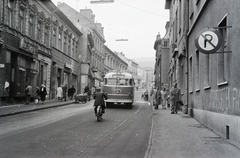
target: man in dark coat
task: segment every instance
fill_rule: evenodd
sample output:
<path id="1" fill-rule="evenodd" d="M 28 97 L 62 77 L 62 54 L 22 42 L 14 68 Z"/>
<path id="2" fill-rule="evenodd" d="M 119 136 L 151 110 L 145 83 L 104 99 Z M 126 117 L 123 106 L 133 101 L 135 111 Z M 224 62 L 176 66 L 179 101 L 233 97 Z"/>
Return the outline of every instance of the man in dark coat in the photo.
<path id="1" fill-rule="evenodd" d="M 170 98 L 171 110 L 171 114 L 177 113 L 176 114 L 178 113 L 179 103 L 180 99 L 181 101 L 181 92 L 179 88 L 177 87 L 177 83 L 174 83 L 173 86 L 170 91 Z"/>
<path id="2" fill-rule="evenodd" d="M 40 93 L 40 98 L 42 102 L 43 105 L 46 98 L 47 93 L 46 88 L 44 84 L 42 84 L 40 90 L 39 95 Z"/>
<path id="3" fill-rule="evenodd" d="M 62 88 L 63 90 L 63 94 L 62 92 L 63 95 L 61 99 L 62 102 L 63 98 L 65 102 L 67 98 L 67 92 L 68 88 L 66 83 Z"/>
<path id="4" fill-rule="evenodd" d="M 94 105 L 95 109 L 94 107 L 95 116 L 97 113 L 97 106 L 100 105 L 101 105 L 103 111 L 101 112 L 105 113 L 105 103 L 104 99 L 108 99 L 107 98 L 106 94 L 102 93 L 100 88 L 97 88 L 96 92 L 93 96 L 94 100 L 95 98 Z"/>

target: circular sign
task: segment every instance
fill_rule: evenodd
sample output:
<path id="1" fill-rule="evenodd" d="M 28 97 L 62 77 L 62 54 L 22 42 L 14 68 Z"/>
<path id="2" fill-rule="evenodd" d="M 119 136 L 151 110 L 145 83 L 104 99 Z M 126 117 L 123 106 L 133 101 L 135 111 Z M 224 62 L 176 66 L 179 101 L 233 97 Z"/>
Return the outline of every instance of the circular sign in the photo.
<path id="1" fill-rule="evenodd" d="M 205 54 L 209 54 L 214 53 L 221 47 L 222 43 L 222 37 L 220 33 L 217 30 L 213 29 L 205 29 L 201 31 L 200 31 L 195 40 L 195 45 L 199 51 Z"/>

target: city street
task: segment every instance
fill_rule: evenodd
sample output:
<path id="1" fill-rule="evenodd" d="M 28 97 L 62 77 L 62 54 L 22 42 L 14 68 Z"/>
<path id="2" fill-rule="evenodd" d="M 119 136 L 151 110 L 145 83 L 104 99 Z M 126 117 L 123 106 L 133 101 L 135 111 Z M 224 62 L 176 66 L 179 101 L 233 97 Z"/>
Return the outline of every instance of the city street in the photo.
<path id="1" fill-rule="evenodd" d="M 96 118 L 93 113 L 92 101 L 85 104 L 75 103 L 61 107 L 42 110 L 0 118 L 0 124 L 1 128 L 0 133 L 0 158 L 15 157 L 33 158 L 34 157 L 51 158 L 70 157 L 68 158 L 79 157 L 144 157 L 146 151 L 148 147 L 149 140 L 151 129 L 152 113 L 151 108 L 148 102 L 135 102 L 132 108 L 128 108 L 119 106 L 115 106 L 107 109 L 101 122 L 97 122 Z M 136 99 L 140 98 L 140 92 L 136 92 Z"/>

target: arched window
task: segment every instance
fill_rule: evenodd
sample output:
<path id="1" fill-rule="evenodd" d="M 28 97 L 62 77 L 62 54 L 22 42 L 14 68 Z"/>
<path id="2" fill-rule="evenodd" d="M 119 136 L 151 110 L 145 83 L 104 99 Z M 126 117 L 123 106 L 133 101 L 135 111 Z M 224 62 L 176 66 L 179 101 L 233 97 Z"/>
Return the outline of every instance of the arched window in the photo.
<path id="1" fill-rule="evenodd" d="M 34 36 L 35 30 L 36 16 L 37 9 L 36 6 L 35 7 L 34 5 L 30 7 L 29 14 L 29 29 L 28 27 L 29 31 L 29 36 L 32 38 L 36 37 Z"/>
<path id="2" fill-rule="evenodd" d="M 37 24 L 37 33 L 36 38 L 41 44 L 42 40 L 43 28 L 43 23 L 44 17 L 43 13 L 40 13 L 38 17 Z"/>
<path id="3" fill-rule="evenodd" d="M 13 11 L 14 5 L 14 1 L 8 1 L 8 7 L 7 5 L 8 13 L 8 17 L 7 21 L 9 26 L 12 27 L 14 26 L 14 9 Z"/>
<path id="4" fill-rule="evenodd" d="M 18 30 L 24 34 L 25 34 L 26 30 L 26 22 L 27 6 L 28 1 L 20 0 L 19 5 L 18 20 Z"/>
<path id="5" fill-rule="evenodd" d="M 50 46 L 49 40 L 50 41 L 49 37 L 50 31 L 50 19 L 48 18 L 49 19 L 45 19 L 45 23 L 44 34 L 44 43 L 46 46 Z"/>

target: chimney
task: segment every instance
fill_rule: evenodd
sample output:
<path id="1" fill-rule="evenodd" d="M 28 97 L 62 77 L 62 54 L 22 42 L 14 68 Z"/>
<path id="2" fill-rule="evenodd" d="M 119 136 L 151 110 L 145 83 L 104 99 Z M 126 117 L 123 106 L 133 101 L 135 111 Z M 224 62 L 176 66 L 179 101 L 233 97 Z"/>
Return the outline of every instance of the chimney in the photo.
<path id="1" fill-rule="evenodd" d="M 161 38 L 161 36 L 159 32 L 158 33 L 157 37 L 156 35 L 156 40 L 160 40 Z"/>
<path id="2" fill-rule="evenodd" d="M 57 2 L 57 7 L 61 5 L 61 2 Z"/>

